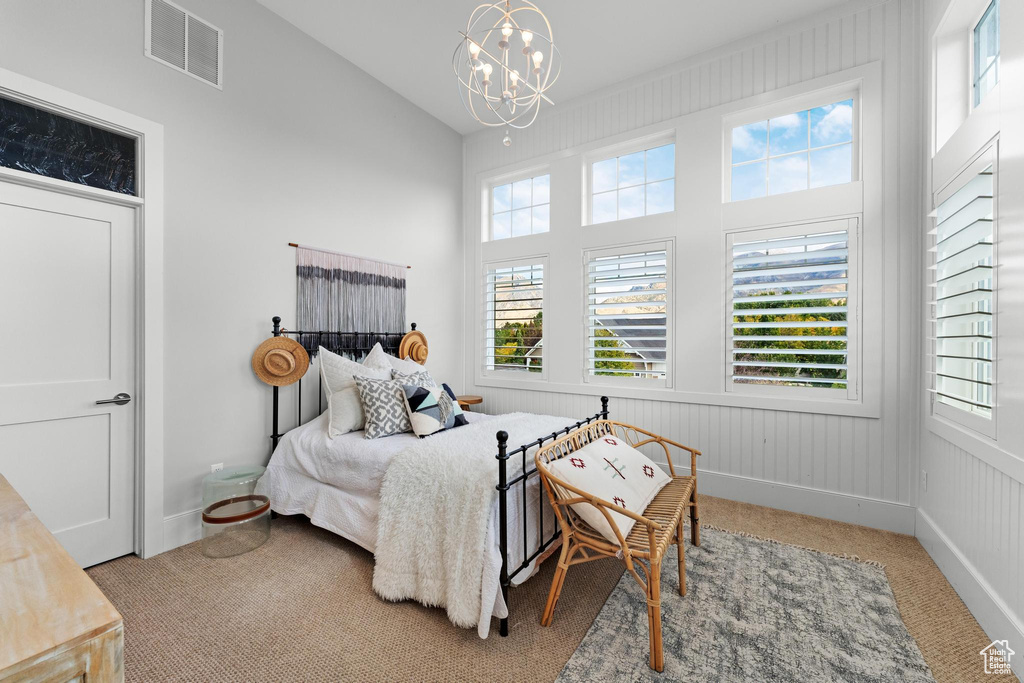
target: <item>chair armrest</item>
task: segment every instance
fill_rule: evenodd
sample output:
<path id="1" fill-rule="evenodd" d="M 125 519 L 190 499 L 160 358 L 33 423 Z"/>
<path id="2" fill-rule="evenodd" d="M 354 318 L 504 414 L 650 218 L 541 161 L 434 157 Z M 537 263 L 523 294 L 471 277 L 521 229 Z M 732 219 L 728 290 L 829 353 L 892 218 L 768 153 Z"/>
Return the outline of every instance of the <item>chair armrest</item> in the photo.
<path id="1" fill-rule="evenodd" d="M 702 455 L 700 451 L 654 433 L 645 429 L 621 422 L 610 421 L 614 426 L 619 427 L 628 432 L 630 430 L 648 437 L 631 446 L 635 448 L 651 443 L 658 443 L 664 450 L 671 476 L 675 476 L 674 465 L 667 444 L 691 453 L 691 476 L 696 477 L 696 457 Z"/>

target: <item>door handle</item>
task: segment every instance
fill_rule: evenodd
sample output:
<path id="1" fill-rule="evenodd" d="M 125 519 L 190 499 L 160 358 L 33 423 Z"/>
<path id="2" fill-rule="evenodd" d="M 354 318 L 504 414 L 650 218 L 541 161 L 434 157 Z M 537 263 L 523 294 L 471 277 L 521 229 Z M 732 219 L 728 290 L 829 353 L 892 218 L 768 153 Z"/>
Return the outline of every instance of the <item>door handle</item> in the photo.
<path id="1" fill-rule="evenodd" d="M 108 399 L 98 400 L 94 403 L 98 405 L 105 404 L 110 404 L 125 405 L 131 401 L 131 396 L 124 392 L 116 394 L 114 398 Z"/>

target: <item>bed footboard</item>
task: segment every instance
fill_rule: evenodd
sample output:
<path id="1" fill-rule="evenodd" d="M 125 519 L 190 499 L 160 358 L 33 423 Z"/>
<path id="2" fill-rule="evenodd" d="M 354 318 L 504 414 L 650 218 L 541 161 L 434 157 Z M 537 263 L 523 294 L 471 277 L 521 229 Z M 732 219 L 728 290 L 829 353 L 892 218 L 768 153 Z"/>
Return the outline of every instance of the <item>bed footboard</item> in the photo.
<path id="1" fill-rule="evenodd" d="M 508 433 L 502 430 L 496 434 L 498 448 L 496 457 L 498 461 L 499 525 L 499 540 L 502 563 L 500 577 L 500 583 L 503 599 L 510 614 L 509 589 L 513 578 L 530 566 L 534 559 L 542 555 L 560 536 L 560 530 L 557 524 L 550 537 L 544 539 L 543 508 L 546 498 L 540 495 L 538 503 L 538 527 L 541 538 L 538 548 L 531 554 L 528 547 L 527 521 L 528 517 L 526 487 L 529 479 L 537 475 L 537 468 L 528 469 L 527 452 L 595 420 L 608 418 L 608 396 L 601 396 L 601 411 L 583 420 L 568 425 L 562 430 L 541 436 L 534 441 L 508 450 Z M 513 486 L 521 483 L 523 492 L 523 528 L 524 559 L 518 567 L 510 569 L 508 558 L 508 492 Z M 521 473 L 512 480 L 508 480 L 507 461 L 518 454 L 522 459 Z M 499 634 L 507 637 L 509 630 L 507 617 L 500 620 Z"/>

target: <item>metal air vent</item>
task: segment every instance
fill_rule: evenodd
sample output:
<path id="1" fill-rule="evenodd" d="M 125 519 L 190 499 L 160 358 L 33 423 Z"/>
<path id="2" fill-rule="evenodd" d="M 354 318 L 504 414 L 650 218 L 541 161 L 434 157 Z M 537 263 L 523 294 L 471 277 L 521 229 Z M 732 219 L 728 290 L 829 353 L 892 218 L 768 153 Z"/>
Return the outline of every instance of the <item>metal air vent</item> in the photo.
<path id="1" fill-rule="evenodd" d="M 215 27 L 168 0 L 146 0 L 146 29 L 145 52 L 146 56 L 218 88 L 222 90 L 223 32 Z"/>

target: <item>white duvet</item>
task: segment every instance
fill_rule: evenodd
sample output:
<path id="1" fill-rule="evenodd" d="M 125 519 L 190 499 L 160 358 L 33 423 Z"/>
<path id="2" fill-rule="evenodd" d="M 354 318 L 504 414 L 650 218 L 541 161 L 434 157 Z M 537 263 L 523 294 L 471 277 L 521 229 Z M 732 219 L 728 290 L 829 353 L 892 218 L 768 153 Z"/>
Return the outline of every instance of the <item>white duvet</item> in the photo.
<path id="1" fill-rule="evenodd" d="M 326 428 L 327 416 L 323 415 L 285 434 L 268 464 L 267 473 L 257 485 L 257 492 L 270 496 L 272 509 L 280 514 L 305 514 L 316 525 L 342 536 L 373 552 L 377 551 L 381 483 L 394 457 L 411 446 L 433 439 L 444 440 L 444 433 L 422 440 L 409 433 L 377 439 L 365 439 L 361 430 L 329 439 Z M 544 505 L 544 538 L 554 530 L 553 514 L 540 488 L 538 478 L 532 476 L 526 488 L 526 546 L 530 554 L 539 546 L 538 507 Z M 520 566 L 524 557 L 523 490 L 519 484 L 509 491 L 508 510 L 510 572 Z M 478 625 L 479 636 L 486 639 L 491 619 L 484 618 L 487 612 L 498 618 L 507 617 L 507 609 L 494 580 L 485 580 L 486 594 L 494 594 L 493 605 L 488 595 L 480 595 L 483 610 Z M 498 506 L 496 501 L 491 510 L 485 564 L 492 568 L 501 564 L 498 542 Z M 467 412 L 467 419 L 472 423 L 485 420 L 494 424 L 485 448 L 492 455 L 497 450 L 492 433 L 503 428 L 501 417 Z M 512 581 L 516 584 L 528 579 L 534 569 L 530 567 L 519 573 Z M 569 421 L 565 418 L 556 418 L 563 425 Z M 509 450 L 516 446 L 510 439 Z"/>

